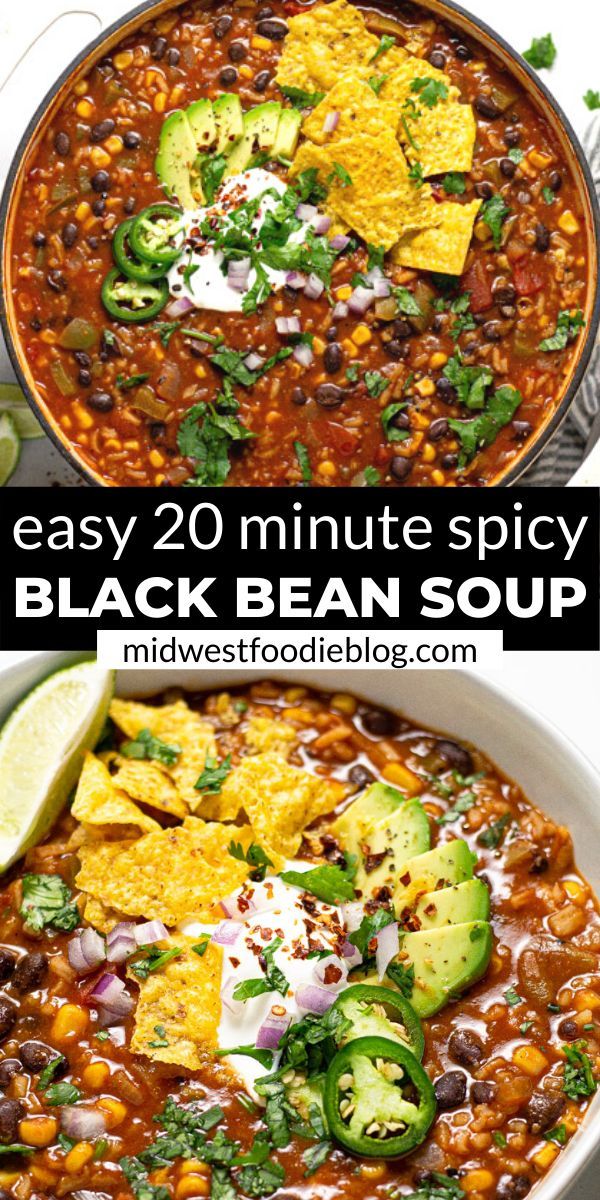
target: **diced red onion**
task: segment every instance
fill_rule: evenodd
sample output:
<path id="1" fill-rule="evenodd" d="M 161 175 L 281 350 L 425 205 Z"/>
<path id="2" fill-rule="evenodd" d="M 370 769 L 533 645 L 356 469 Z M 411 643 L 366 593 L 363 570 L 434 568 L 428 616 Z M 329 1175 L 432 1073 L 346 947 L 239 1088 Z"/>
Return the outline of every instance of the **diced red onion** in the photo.
<path id="1" fill-rule="evenodd" d="M 123 962 L 135 952 L 138 946 L 135 934 L 135 927 L 133 922 L 120 922 L 107 934 L 107 942 L 106 957 L 109 962 L 118 963 Z"/>
<path id="2" fill-rule="evenodd" d="M 325 958 L 317 960 L 314 966 L 314 974 L 318 983 L 324 987 L 329 988 L 335 991 L 345 985 L 348 973 L 348 965 L 344 960 L 336 955 L 333 954 Z M 334 969 L 335 979 L 327 979 L 328 971 L 330 974 L 332 968 Z"/>
<path id="3" fill-rule="evenodd" d="M 220 901 L 219 906 L 226 917 L 235 920 L 244 920 L 258 909 L 254 899 L 254 890 L 252 896 L 247 894 L 244 889 L 240 892 L 236 892 Z"/>
<path id="4" fill-rule="evenodd" d="M 294 347 L 293 352 L 294 359 L 301 365 L 305 367 L 309 367 L 314 359 L 313 351 L 310 345 L 301 343 Z"/>
<path id="5" fill-rule="evenodd" d="M 375 293 L 373 288 L 364 287 L 363 285 L 358 285 L 353 291 L 349 299 L 348 304 L 349 311 L 354 315 L 363 315 L 375 300 Z"/>
<path id="6" fill-rule="evenodd" d="M 230 946 L 235 943 L 241 932 L 242 926 L 238 921 L 230 920 L 223 920 L 216 928 L 211 939 L 212 942 L 222 946 Z"/>
<path id="7" fill-rule="evenodd" d="M 161 920 L 152 920 L 138 925 L 134 925 L 134 936 L 138 946 L 145 945 L 150 945 L 168 938 L 168 930 Z"/>
<path id="8" fill-rule="evenodd" d="M 330 244 L 332 248 L 340 252 L 346 249 L 351 240 L 348 235 L 340 234 L 336 234 L 331 240 Z"/>
<path id="9" fill-rule="evenodd" d="M 335 999 L 336 994 L 316 985 L 308 984 L 298 988 L 295 994 L 296 1003 L 302 1011 L 315 1013 L 321 1015 L 331 1007 Z"/>
<path id="10" fill-rule="evenodd" d="M 93 1191 L 85 1189 L 80 1189 L 71 1193 L 72 1200 L 111 1200 L 111 1197 L 109 1193 L 98 1191 Z"/>
<path id="11" fill-rule="evenodd" d="M 281 1016 L 276 1016 L 271 1013 L 261 1025 L 258 1031 L 256 1041 L 256 1047 L 259 1049 L 267 1049 L 276 1050 L 283 1036 L 291 1022 L 291 1015 L 287 1013 Z"/>
<path id="12" fill-rule="evenodd" d="M 127 1016 L 134 1006 L 134 1001 L 127 991 L 123 982 L 115 974 L 105 973 L 99 980 L 90 994 L 90 999 L 103 1009 L 107 1024 Z"/>
<path id="13" fill-rule="evenodd" d="M 300 318 L 294 315 L 289 317 L 280 316 L 276 317 L 276 326 L 277 332 L 283 335 L 297 334 L 301 332 L 301 327 Z"/>
<path id="14" fill-rule="evenodd" d="M 106 1130 L 106 1118 L 102 1112 L 97 1109 L 84 1107 L 77 1105 L 68 1105 L 61 1108 L 60 1118 L 62 1131 L 69 1137 L 74 1138 L 78 1141 L 93 1141 L 102 1135 Z"/>
<path id="15" fill-rule="evenodd" d="M 234 1000 L 232 994 L 240 980 L 234 977 L 229 977 L 222 986 L 220 995 L 222 1003 L 233 1015 L 239 1015 L 244 1009 L 244 1001 L 240 1000 Z"/>
<path id="16" fill-rule="evenodd" d="M 387 925 L 380 930 L 376 936 L 377 945 L 376 950 L 376 960 L 377 972 L 380 980 L 384 978 L 387 967 L 398 952 L 399 946 L 398 924 L 395 922 Z"/>
<path id="17" fill-rule="evenodd" d="M 383 278 L 383 273 L 380 267 L 376 265 L 373 267 L 366 273 L 365 278 L 369 285 L 373 286 L 379 279 Z"/>
<path id="18" fill-rule="evenodd" d="M 324 284 L 320 278 L 315 273 L 311 273 L 304 288 L 304 295 L 309 299 L 315 300 L 320 297 L 324 289 Z"/>
<path id="19" fill-rule="evenodd" d="M 322 128 L 322 132 L 328 134 L 336 130 L 340 120 L 340 112 L 333 110 L 328 112 L 324 120 Z"/>
<path id="20" fill-rule="evenodd" d="M 85 974 L 92 971 L 107 958 L 105 939 L 95 930 L 90 925 L 69 941 L 68 950 L 69 963 L 78 974 Z"/>
<path id="21" fill-rule="evenodd" d="M 353 933 L 360 927 L 364 914 L 363 905 L 358 901 L 353 901 L 344 904 L 340 907 L 345 926 L 348 933 Z"/>
<path id="22" fill-rule="evenodd" d="M 297 271 L 291 271 L 286 274 L 286 285 L 296 290 L 298 290 L 304 287 L 307 281 L 306 275 Z"/>
<path id="23" fill-rule="evenodd" d="M 357 947 L 348 941 L 344 943 L 342 950 L 342 954 L 347 963 L 349 971 L 363 962 L 362 956 Z"/>
<path id="24" fill-rule="evenodd" d="M 305 203 L 299 203 L 295 211 L 296 218 L 304 222 L 311 223 L 318 216 L 318 210 L 316 206 Z"/>
<path id="25" fill-rule="evenodd" d="M 246 257 L 238 260 L 230 260 L 228 264 L 227 273 L 227 279 L 230 286 L 236 290 L 241 291 L 246 290 L 247 286 L 251 263 L 250 257 Z"/>
<path id="26" fill-rule="evenodd" d="M 385 278 L 382 278 L 375 281 L 373 287 L 374 293 L 377 298 L 386 298 L 390 295 L 391 289 L 391 285 L 389 280 Z"/>
<path id="27" fill-rule="evenodd" d="M 171 319 L 183 316 L 191 311 L 195 307 L 192 300 L 186 296 L 181 296 L 171 301 L 164 310 L 166 316 Z"/>
<path id="28" fill-rule="evenodd" d="M 331 225 L 331 218 L 325 215 L 320 215 L 313 224 L 316 235 L 322 235 L 327 233 Z"/>
<path id="29" fill-rule="evenodd" d="M 348 304 L 344 301 L 338 301 L 334 307 L 332 311 L 332 315 L 334 319 L 341 319 L 347 317 L 348 313 Z"/>
<path id="30" fill-rule="evenodd" d="M 260 355 L 253 351 L 247 355 L 243 361 L 245 366 L 252 371 L 256 370 L 263 366 L 265 361 Z"/>

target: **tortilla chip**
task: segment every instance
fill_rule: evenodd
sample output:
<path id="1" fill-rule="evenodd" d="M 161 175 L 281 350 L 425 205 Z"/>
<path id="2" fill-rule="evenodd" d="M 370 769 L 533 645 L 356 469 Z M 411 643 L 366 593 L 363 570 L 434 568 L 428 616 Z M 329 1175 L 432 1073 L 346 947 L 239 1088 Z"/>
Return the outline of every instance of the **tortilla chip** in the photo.
<path id="1" fill-rule="evenodd" d="M 223 786 L 223 793 L 227 799 L 231 796 L 239 809 L 243 808 L 250 821 L 255 839 L 271 856 L 293 857 L 299 848 L 304 830 L 316 817 L 332 810 L 344 794 L 343 786 L 335 781 L 314 775 L 288 764 L 280 754 L 264 753 L 245 758 L 228 776 Z"/>
<path id="2" fill-rule="evenodd" d="M 294 175 L 315 166 L 321 182 L 329 187 L 326 210 L 334 212 L 367 242 L 388 249 L 398 241 L 403 233 L 437 224 L 440 220 L 428 184 L 418 190 L 409 178 L 406 160 L 393 132 L 389 129 L 376 137 L 358 133 L 351 138 L 335 142 L 332 146 L 320 147 L 308 142 L 302 143 L 289 172 Z M 344 183 L 335 172 L 335 163 L 351 178 L 351 184 Z"/>
<path id="3" fill-rule="evenodd" d="M 80 847 L 77 853 L 81 866 L 76 879 L 76 886 L 82 891 L 97 899 L 101 899 L 107 882 L 112 875 L 115 861 L 135 843 L 129 840 L 118 841 L 90 841 Z"/>
<path id="4" fill-rule="evenodd" d="M 127 794 L 116 786 L 105 764 L 91 753 L 87 751 L 71 810 L 72 815 L 87 826 L 99 826 L 124 825 L 138 828 L 143 832 L 160 829 L 158 823 L 147 814 L 143 813 Z"/>
<path id="5" fill-rule="evenodd" d="M 105 907 L 100 900 L 95 897 L 88 896 L 86 900 L 84 914 L 85 920 L 97 930 L 102 933 L 106 934 L 119 922 L 127 920 L 127 915 L 117 910 Z"/>
<path id="6" fill-rule="evenodd" d="M 420 162 L 425 177 L 451 171 L 470 171 L 472 164 L 476 132 L 476 124 L 471 105 L 459 103 L 460 94 L 447 75 L 432 66 L 425 60 L 409 56 L 388 76 L 380 91 L 380 100 L 397 105 L 398 115 L 398 136 L 411 163 Z M 430 78 L 445 84 L 449 95 L 429 108 L 411 86 L 414 79 Z"/>
<path id="7" fill-rule="evenodd" d="M 185 917 L 194 916 L 199 919 L 214 920 L 214 907 L 220 900 L 242 884 L 248 875 L 248 865 L 232 857 L 227 850 L 233 836 L 246 848 L 253 839 L 249 826 L 237 829 L 216 823 L 207 823 L 197 818 L 187 817 L 183 825 L 149 834 L 134 843 L 121 854 L 106 860 L 93 860 L 93 870 L 87 858 L 77 879 L 77 886 L 102 900 L 103 904 L 120 910 L 129 915 L 162 920 L 167 926 L 174 926 Z"/>
<path id="8" fill-rule="evenodd" d="M 252 753 L 274 752 L 287 757 L 297 742 L 298 738 L 296 729 L 288 722 L 274 720 L 268 717 L 252 716 L 244 734 L 246 742 Z"/>
<path id="9" fill-rule="evenodd" d="M 177 789 L 182 800 L 191 808 L 198 806 L 199 794 L 194 787 L 205 766 L 207 755 L 216 756 L 216 745 L 213 726 L 188 707 L 185 701 L 181 700 L 169 705 L 157 707 L 115 699 L 110 706 L 110 716 L 128 739 L 135 739 L 142 728 L 149 728 L 152 734 L 168 744 L 181 746 L 181 752 L 174 763 L 166 769 Z"/>
<path id="10" fill-rule="evenodd" d="M 389 129 L 395 132 L 397 126 L 397 110 L 395 104 L 381 102 L 367 82 L 355 73 L 349 73 L 337 82 L 323 100 L 304 121 L 302 128 L 303 134 L 317 144 L 326 145 L 351 137 L 358 131 L 374 137 Z M 326 133 L 323 128 L 328 113 L 339 113 L 339 120 L 334 132 Z"/>
<path id="11" fill-rule="evenodd" d="M 462 275 L 472 236 L 473 226 L 481 204 L 481 200 L 475 200 L 467 204 L 448 202 L 443 203 L 438 206 L 442 216 L 441 224 L 437 227 L 406 235 L 400 241 L 392 250 L 392 258 L 394 262 L 406 267 L 451 275 Z"/>
<path id="12" fill-rule="evenodd" d="M 155 761 L 128 759 L 118 756 L 118 769 L 112 777 L 114 785 L 124 791 L 131 799 L 181 819 L 189 813 L 189 807 L 181 798 L 166 769 Z"/>
<path id="13" fill-rule="evenodd" d="M 153 1060 L 195 1070 L 206 1064 L 209 1050 L 217 1045 L 217 1034 L 221 1011 L 220 993 L 222 948 L 209 942 L 202 957 L 192 950 L 193 941 L 179 936 L 172 944 L 182 947 L 183 953 L 158 972 L 149 974 L 146 980 L 141 981 L 131 975 L 139 985 L 139 997 L 135 1013 L 135 1026 L 131 1041 L 131 1050 Z"/>
<path id="14" fill-rule="evenodd" d="M 281 86 L 294 86 L 310 91 L 318 90 L 327 91 L 332 88 L 341 74 L 354 67 L 367 68 L 377 50 L 380 40 L 367 30 L 363 15 L 357 8 L 343 0 L 333 0 L 332 4 L 318 5 L 309 11 L 290 18 L 288 25 L 289 29 L 277 67 L 276 82 Z"/>

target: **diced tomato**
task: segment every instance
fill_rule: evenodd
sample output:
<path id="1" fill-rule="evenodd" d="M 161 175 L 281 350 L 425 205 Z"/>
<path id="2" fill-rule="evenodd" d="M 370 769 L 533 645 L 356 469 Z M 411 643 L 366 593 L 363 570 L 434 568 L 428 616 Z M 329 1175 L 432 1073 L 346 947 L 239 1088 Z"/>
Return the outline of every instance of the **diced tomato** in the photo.
<path id="1" fill-rule="evenodd" d="M 513 280 L 518 293 L 523 296 L 529 296 L 538 292 L 542 289 L 544 282 L 544 277 L 542 272 L 531 257 L 527 261 L 515 263 L 513 270 Z"/>
<path id="2" fill-rule="evenodd" d="M 390 447 L 380 445 L 375 452 L 374 460 L 377 466 L 387 466 L 393 457 L 393 452 Z"/>
<path id="3" fill-rule="evenodd" d="M 482 260 L 477 259 L 463 276 L 461 284 L 463 290 L 471 293 L 470 303 L 472 312 L 478 313 L 486 310 L 493 306 L 493 299 L 489 277 Z"/>
<path id="4" fill-rule="evenodd" d="M 345 456 L 351 456 L 359 444 L 359 438 L 353 433 L 334 423 L 328 423 L 328 443 L 341 454 Z"/>

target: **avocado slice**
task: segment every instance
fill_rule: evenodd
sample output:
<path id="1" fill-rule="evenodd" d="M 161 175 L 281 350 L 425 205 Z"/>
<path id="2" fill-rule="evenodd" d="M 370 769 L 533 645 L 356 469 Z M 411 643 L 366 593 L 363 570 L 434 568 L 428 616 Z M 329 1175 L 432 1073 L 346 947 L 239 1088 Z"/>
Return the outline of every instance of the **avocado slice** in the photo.
<path id="1" fill-rule="evenodd" d="M 199 99 L 188 106 L 186 113 L 198 153 L 209 149 L 213 144 L 217 136 L 216 124 L 211 101 L 207 99 Z"/>
<path id="2" fill-rule="evenodd" d="M 406 801 L 406 797 L 394 788 L 382 783 L 373 783 L 332 823 L 331 832 L 344 850 L 352 854 L 358 854 L 361 841 L 365 839 L 367 832 Z"/>
<path id="3" fill-rule="evenodd" d="M 244 130 L 241 139 L 234 147 L 229 156 L 227 175 L 231 176 L 244 171 L 249 165 L 256 154 L 260 151 L 270 151 L 275 141 L 281 110 L 281 105 L 278 101 L 264 103 L 249 110 L 244 114 L 243 120 Z"/>
<path id="4" fill-rule="evenodd" d="M 159 141 L 159 147 L 155 162 L 155 170 L 169 197 L 178 201 L 184 209 L 193 209 L 195 205 L 190 178 L 191 170 L 197 155 L 196 143 L 186 113 L 181 110 L 176 110 L 167 117 L 162 126 Z"/>
<path id="5" fill-rule="evenodd" d="M 457 839 L 440 845 L 426 853 L 409 860 L 403 864 L 397 880 L 394 895 L 395 910 L 401 914 L 407 908 L 412 910 L 419 897 L 424 893 L 472 879 L 476 857 L 463 839 Z"/>
<path id="6" fill-rule="evenodd" d="M 216 130 L 217 143 L 216 148 L 216 154 L 229 154 L 244 132 L 243 112 L 239 95 L 225 93 L 217 98 L 213 103 L 212 108 Z"/>
<path id="7" fill-rule="evenodd" d="M 437 891 L 428 892 L 419 898 L 414 914 L 418 921 L 420 930 L 430 930 L 473 921 L 488 921 L 490 912 L 490 898 L 488 888 L 481 879 L 475 878 Z"/>
<path id="8" fill-rule="evenodd" d="M 357 873 L 356 886 L 366 895 L 376 895 L 383 886 L 393 889 L 405 863 L 430 849 L 430 827 L 427 815 L 418 799 L 398 804 L 394 811 L 366 830 L 360 845 L 360 865 Z"/>
<path id="9" fill-rule="evenodd" d="M 295 152 L 299 136 L 302 119 L 302 113 L 295 109 L 283 108 L 281 112 L 275 140 L 273 147 L 273 159 L 291 160 Z"/>
<path id="10" fill-rule="evenodd" d="M 403 962 L 404 967 L 413 966 L 415 979 L 410 1001 L 416 1012 L 422 1017 L 430 1016 L 438 1011 L 450 1000 L 481 978 L 488 966 L 492 949 L 492 933 L 490 923 L 483 921 L 471 922 L 407 934 L 402 942 Z"/>

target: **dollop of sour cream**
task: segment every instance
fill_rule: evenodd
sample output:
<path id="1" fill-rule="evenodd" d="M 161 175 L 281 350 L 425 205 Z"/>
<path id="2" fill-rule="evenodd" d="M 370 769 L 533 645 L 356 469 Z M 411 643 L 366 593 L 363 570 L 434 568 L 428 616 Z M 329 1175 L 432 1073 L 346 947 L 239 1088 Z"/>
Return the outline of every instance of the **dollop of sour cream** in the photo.
<path id="1" fill-rule="evenodd" d="M 225 312 L 242 312 L 243 297 L 256 281 L 256 271 L 251 267 L 245 290 L 240 292 L 231 286 L 222 268 L 223 254 L 201 235 L 200 226 L 206 219 L 217 218 L 226 223 L 232 213 L 246 203 L 268 192 L 277 193 L 264 195 L 251 226 L 253 236 L 258 236 L 266 215 L 277 207 L 279 199 L 287 190 L 285 182 L 272 172 L 256 167 L 231 177 L 222 184 L 212 205 L 185 212 L 185 225 L 182 236 L 182 256 L 168 272 L 169 289 L 173 297 L 179 299 L 186 297 L 197 308 Z M 264 270 L 273 289 L 278 290 L 284 286 L 287 272 L 265 266 Z M 289 237 L 290 242 L 304 241 L 307 224 L 303 225 Z"/>
<path id="2" fill-rule="evenodd" d="M 221 997 L 221 1017 L 218 1029 L 219 1049 L 255 1045 L 260 1028 L 267 1019 L 287 1020 L 289 1024 L 299 1021 L 307 1012 L 297 1001 L 298 990 L 306 986 L 317 986 L 335 993 L 345 984 L 345 976 L 338 977 L 335 965 L 329 973 L 333 978 L 325 984 L 316 972 L 321 965 L 321 977 L 328 960 L 318 953 L 333 955 L 332 964 L 337 963 L 347 936 L 340 908 L 325 903 L 274 877 L 268 877 L 263 883 L 249 884 L 232 895 L 231 900 L 248 897 L 254 908 L 238 920 L 240 930 L 233 944 L 223 946 Z M 289 984 L 285 997 L 275 990 L 242 1001 L 232 1001 L 232 992 L 237 984 L 249 979 L 265 978 L 259 958 L 277 938 L 282 942 L 272 953 L 272 960 Z M 256 1079 L 268 1072 L 259 1062 L 247 1056 L 237 1055 L 222 1058 L 237 1073 L 248 1092 L 256 1098 L 254 1087 Z M 215 927 L 191 919 L 183 920 L 178 929 L 187 936 L 196 938 L 203 932 L 214 932 Z M 307 864 L 298 862 L 287 865 L 298 870 L 307 869 Z M 278 1055 L 274 1052 L 272 1069 L 277 1069 Z"/>

